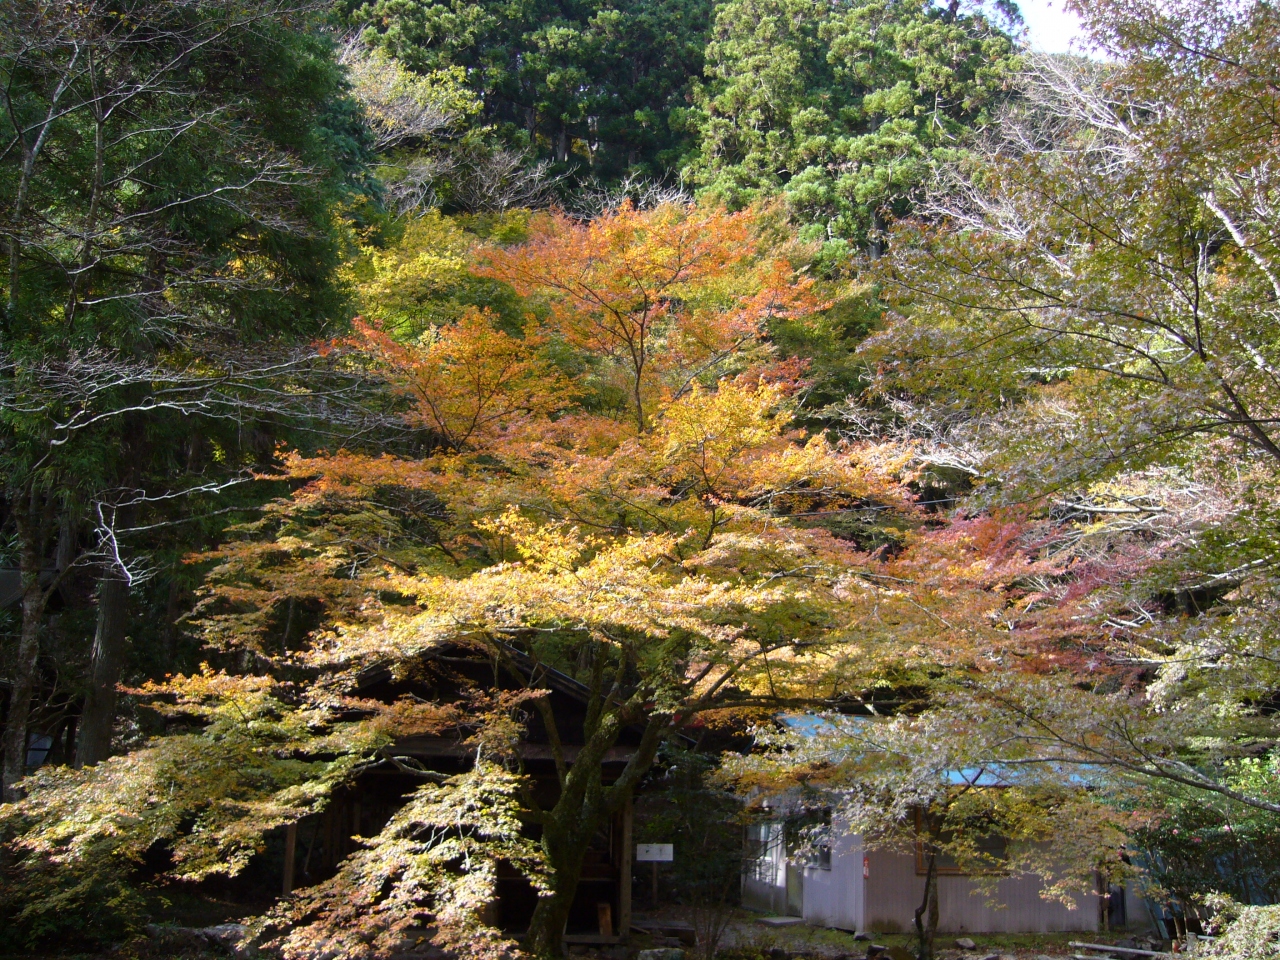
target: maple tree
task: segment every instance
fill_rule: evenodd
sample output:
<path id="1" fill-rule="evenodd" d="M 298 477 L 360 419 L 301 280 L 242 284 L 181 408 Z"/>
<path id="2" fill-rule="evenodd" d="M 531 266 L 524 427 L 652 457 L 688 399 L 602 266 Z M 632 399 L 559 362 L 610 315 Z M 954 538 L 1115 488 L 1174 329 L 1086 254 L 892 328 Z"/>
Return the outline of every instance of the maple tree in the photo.
<path id="1" fill-rule="evenodd" d="M 496 895 L 497 863 L 517 868 L 540 889 L 547 887 L 543 859 L 537 845 L 523 836 L 522 779 L 486 758 L 469 770 L 438 785 L 426 784 L 397 811 L 380 833 L 342 863 L 336 875 L 274 908 L 258 925 L 256 933 L 285 958 L 310 958 L 320 949 L 344 957 L 384 956 L 396 949 L 407 932 L 420 928 L 424 909 L 430 906 L 435 944 L 460 954 L 480 958 L 509 958 L 518 946 L 483 920 L 487 907 Z"/>
<path id="2" fill-rule="evenodd" d="M 894 481 L 872 463 L 814 440 L 799 448 L 786 434 L 779 390 L 729 384 L 710 396 L 698 390 L 676 402 L 641 441 L 623 437 L 604 455 L 581 454 L 537 470 L 500 446 L 483 452 L 519 473 L 489 496 L 478 496 L 477 462 L 451 453 L 419 463 L 355 458 L 295 461 L 290 469 L 316 478 L 300 492 L 302 503 L 323 488 L 407 481 L 447 498 L 454 489 L 469 495 L 439 536 L 462 565 L 434 575 L 366 557 L 357 591 L 365 607 L 304 651 L 305 661 L 334 675 L 351 675 L 371 664 L 407 662 L 453 641 L 477 645 L 534 690 L 539 680 L 517 670 L 516 653 L 576 675 L 590 691 L 585 741 L 571 764 L 556 752 L 560 794 L 550 807 L 524 795 L 522 816 L 542 826 L 542 852 L 552 873 L 548 894 L 540 899 L 526 946 L 539 954 L 555 954 L 587 844 L 604 815 L 617 809 L 650 765 L 661 742 L 704 710 L 770 702 L 780 695 L 799 695 L 800 686 L 782 683 L 789 670 L 805 668 L 817 651 L 796 655 L 804 646 L 821 646 L 833 611 L 821 553 L 824 536 L 809 545 L 805 534 L 770 521 L 775 512 L 725 501 L 820 497 L 901 497 Z M 618 779 L 605 784 L 598 760 L 635 723 L 643 729 L 639 747 Z M 242 601 L 249 595 L 239 584 L 257 547 L 244 554 L 227 548 L 218 599 Z M 312 555 L 331 565 L 333 581 L 358 547 L 328 542 L 333 553 Z M 559 735 L 546 701 L 533 700 L 556 745 Z M 369 611 L 368 596 L 394 594 L 402 601 Z M 528 515 L 555 509 L 564 518 L 547 522 Z M 281 599 L 284 593 L 257 591 L 260 602 Z M 251 627 L 262 623 L 257 610 L 239 621 Z M 775 690 L 762 686 L 765 661 Z M 279 555 L 281 545 L 268 541 L 264 548 Z"/>
<path id="3" fill-rule="evenodd" d="M 777 251 L 771 257 L 758 236 L 758 215 L 748 210 L 733 215 L 719 208 L 666 203 L 642 212 L 628 202 L 585 224 L 555 212 L 533 224 L 530 241 L 509 248 L 490 248 L 480 272 L 511 284 L 519 292 L 547 303 L 556 332 L 573 346 L 613 361 L 623 374 L 638 431 L 644 433 L 648 425 L 647 408 L 658 399 L 682 394 L 697 376 L 710 374 L 760 336 L 768 319 L 814 313 L 821 303 L 812 292 L 813 280 L 797 276 Z"/>
<path id="4" fill-rule="evenodd" d="M 792 428 L 797 382 L 779 376 L 763 326 L 730 358 L 744 373 L 694 378 L 685 390 L 658 395 L 645 432 L 575 404 L 576 394 L 545 353 L 557 330 L 520 337 L 498 330 L 494 315 L 474 310 L 456 324 L 404 342 L 367 323 L 333 347 L 381 375 L 402 404 L 403 421 L 428 439 L 423 456 L 355 452 L 283 456 L 284 475 L 298 484 L 226 545 L 201 557 L 214 562 L 198 615 L 211 645 L 252 655 L 261 665 L 318 671 L 317 701 L 297 753 L 338 753 L 337 779 L 371 761 L 396 727 L 358 724 L 337 740 L 332 693 L 352 690 L 371 666 L 401 670 L 437 650 L 459 644 L 488 656 L 537 712 L 552 742 L 559 792 L 551 801 L 532 795 L 515 755 L 498 753 L 467 775 L 425 788 L 327 882 L 285 901 L 263 921 L 259 936 L 298 957 L 320 944 L 345 956 L 374 956 L 429 913 L 439 942 L 501 952 L 508 944 L 483 918 L 497 856 L 516 856 L 543 889 L 524 948 L 555 956 L 590 838 L 647 772 L 663 742 L 710 711 L 866 701 L 868 689 L 932 684 L 938 673 L 989 672 L 1029 644 L 1004 626 L 1014 610 L 1027 614 L 1030 582 L 1054 580 L 1067 593 L 1067 559 L 1039 556 L 1028 523 L 988 518 L 931 529 L 904 486 L 918 453 L 912 444 L 886 440 L 839 442 Z M 540 685 L 538 664 L 569 673 L 586 689 L 587 719 L 572 762 Z M 70 772 L 31 793 L 23 829 L 37 837 L 51 830 L 46 811 L 89 781 Z M 862 511 L 881 543 L 841 539 L 806 516 Z M 628 726 L 639 731 L 639 742 L 619 777 L 605 781 L 600 762 Z M 251 839 L 283 821 L 270 805 L 241 807 L 236 829 Z M 510 731 L 514 706 L 476 722 L 483 730 Z M 458 832 L 439 833 L 431 825 L 456 809 L 470 811 Z M 511 830 L 511 817 L 540 827 L 536 851 Z M 473 871 L 455 875 L 448 866 L 460 850 L 474 851 Z M 130 787 L 122 777 L 94 788 L 120 802 Z M 72 839 L 102 829 L 93 816 L 68 828 Z M 428 704 L 426 721 L 446 723 L 449 704 Z M 153 767 L 154 758 L 132 754 L 139 771 Z"/>
<path id="5" fill-rule="evenodd" d="M 368 324 L 339 346 L 368 359 L 407 404 L 403 418 L 435 438 L 434 452 L 423 458 L 353 453 L 285 458 L 286 472 L 303 483 L 218 554 L 202 610 L 212 638 L 303 662 L 340 687 L 374 664 L 399 665 L 458 642 L 483 652 L 527 692 L 553 743 L 559 791 L 553 803 L 521 791 L 519 816 L 540 826 L 540 852 L 549 874 L 524 946 L 538 955 L 555 955 L 590 837 L 649 769 L 661 743 L 704 712 L 813 697 L 816 680 L 837 674 L 843 544 L 825 532 L 786 521 L 808 505 L 877 504 L 909 516 L 910 498 L 895 477 L 906 457 L 892 445 L 843 446 L 790 428 L 795 383 L 763 381 L 743 368 L 768 371 L 767 317 L 820 305 L 808 282 L 782 289 L 790 274 L 774 259 L 757 264 L 752 214 L 623 207 L 594 225 L 573 225 L 558 215 L 522 249 L 485 253 L 487 270 L 523 265 L 527 293 L 552 303 L 547 333 L 518 337 L 496 330 L 494 316 L 477 311 L 416 341 L 401 342 Z M 642 390 L 635 430 L 574 404 L 575 390 L 540 354 L 557 336 L 603 360 L 632 333 Z M 283 943 L 301 943 L 345 913 L 323 905 L 380 875 L 396 890 L 389 902 L 416 903 L 411 869 L 378 874 L 379 855 L 370 851 L 295 911 L 291 906 L 272 921 Z M 527 664 L 554 666 L 584 683 L 588 702 L 583 741 L 571 763 L 560 751 L 561 731 Z M 535 289 L 536 270 L 568 262 L 565 245 L 583 251 L 577 270 L 606 302 L 594 319 L 577 293 L 558 303 L 564 289 L 554 277 Z M 285 650 L 271 640 L 292 603 L 319 604 L 325 629 Z M 639 744 L 618 778 L 605 782 L 599 761 L 628 726 L 641 730 Z M 396 820 L 370 850 L 399 850 Z M 686 381 L 683 389 L 642 378 L 654 368 Z M 734 378 L 716 369 L 727 360 L 743 372 Z M 696 241 L 687 233 L 695 221 L 708 237 Z"/>
<path id="6" fill-rule="evenodd" d="M 452 451 L 459 452 L 468 446 L 483 445 L 495 430 L 514 431 L 521 419 L 549 417 L 573 403 L 574 386 L 551 363 L 537 356 L 537 341 L 532 337 L 515 338 L 495 328 L 492 316 L 473 309 L 455 324 L 423 333 L 417 349 L 408 348 L 375 327 L 356 321 L 356 343 L 382 365 L 393 387 L 413 400 L 412 412 L 406 417 L 410 425 L 431 431 Z"/>
<path id="7" fill-rule="evenodd" d="M 7 902 L 22 905 L 13 919 L 33 930 L 56 926 L 60 912 L 84 912 L 114 932 L 124 932 L 143 910 L 130 878 L 157 841 L 169 844 L 171 878 L 194 880 L 214 874 L 237 875 L 260 848 L 264 833 L 322 806 L 329 793 L 389 738 L 377 723 L 342 723 L 325 704 L 307 704 L 269 676 L 233 676 L 206 668 L 203 672 L 134 690 L 182 726 L 134 751 L 79 770 L 63 767 L 41 770 L 24 781 L 26 798 L 0 809 L 0 828 L 16 858 L 6 868 L 2 888 Z M 314 725 L 334 721 L 325 736 L 315 737 Z"/>
<path id="8" fill-rule="evenodd" d="M 383 957 L 411 930 L 458 954 L 556 956 L 593 833 L 624 805 L 670 739 L 714 714 L 790 718 L 724 769 L 743 790 L 806 794 L 873 845 L 919 845 L 932 867 L 917 917 L 922 958 L 934 951 L 938 860 L 947 856 L 986 875 L 1027 872 L 1064 899 L 1100 872 L 1119 879 L 1126 836 L 1159 842 L 1160 818 L 1201 796 L 1238 822 L 1280 811 L 1273 783 L 1276 587 L 1273 184 L 1274 12 L 1197 3 L 1183 21 L 1098 0 L 1087 9 L 1115 64 L 1031 58 L 998 128 L 944 177 L 856 291 L 869 316 L 882 292 L 892 309 L 862 352 L 874 389 L 814 412 L 809 366 L 784 349 L 812 328 L 815 342 L 843 322 L 829 306 L 850 294 L 793 235 L 779 207 L 729 211 L 655 191 L 656 205 L 608 204 L 589 220 L 557 210 L 455 220 L 436 210 L 373 232 L 346 271 L 363 317 L 325 346 L 331 365 L 379 384 L 374 406 L 397 425 L 330 451 L 281 449 L 268 479 L 280 494 L 252 520 L 188 559 L 206 575 L 192 619 L 211 659 L 228 666 L 131 690 L 166 716 L 167 732 L 94 768 L 40 770 L 0 815 L 8 850 L 5 908 L 30 930 L 103 895 L 127 903 L 131 870 L 156 841 L 173 855 L 169 878 L 240 873 L 271 831 L 320 810 L 404 735 L 447 730 L 465 737 L 475 763 L 455 776 L 407 767 L 424 782 L 327 880 L 284 899 L 254 923 L 254 937 L 286 956 Z M 383 54 L 361 51 L 354 76 L 384 147 L 434 136 L 447 93 L 460 114 L 475 108 L 451 70 L 423 80 Z M 483 702 L 362 701 L 355 692 L 372 669 L 403 677 L 445 649 L 487 659 L 506 688 Z M 999 69 L 967 81 L 985 112 L 1009 63 L 1007 42 L 980 22 L 911 7 L 929 35 L 957 37 L 966 72 L 987 43 Z M 540 894 L 526 941 L 514 945 L 487 919 L 499 860 L 515 866 Z M 868 236 L 863 199 L 880 204 L 925 170 L 917 142 L 909 170 L 870 171 L 839 187 L 851 233 Z M 925 121 L 909 97 L 869 92 L 866 107 L 900 119 L 846 139 L 841 151 L 874 155 Z M 545 729 L 557 790 L 539 793 L 514 746 L 531 716 Z M 552 669 L 579 683 L 586 710 L 581 729 L 561 729 L 543 686 Z M 790 178 L 792 201 L 831 206 L 830 158 L 818 173 Z M 878 6 L 843 9 L 840 41 L 853 50 Z M 798 112 L 793 125 L 807 158 L 823 139 Z M 626 738 L 629 753 L 619 775 L 606 777 L 600 762 Z M 882 52 L 896 72 L 907 21 Z"/>

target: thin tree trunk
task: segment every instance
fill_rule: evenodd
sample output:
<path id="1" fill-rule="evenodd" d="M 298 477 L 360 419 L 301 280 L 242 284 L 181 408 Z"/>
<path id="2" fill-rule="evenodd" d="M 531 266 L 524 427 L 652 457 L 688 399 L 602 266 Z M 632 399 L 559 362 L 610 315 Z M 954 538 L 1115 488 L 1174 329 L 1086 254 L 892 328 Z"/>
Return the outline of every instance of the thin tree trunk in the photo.
<path id="1" fill-rule="evenodd" d="M 44 496 L 31 484 L 16 497 L 14 518 L 19 546 L 19 564 L 22 586 L 22 618 L 16 662 L 14 664 L 9 709 L 2 742 L 3 764 L 0 773 L 0 794 L 5 802 L 14 802 L 22 798 L 16 784 L 24 777 L 27 748 L 27 731 L 32 699 L 35 693 L 40 634 L 49 595 L 40 582 L 53 505 L 52 498 Z"/>
<path id="2" fill-rule="evenodd" d="M 37 568 L 28 583 L 27 571 L 23 571 L 24 589 L 22 607 L 23 613 L 17 657 L 14 666 L 8 715 L 6 720 L 3 742 L 3 801 L 14 802 L 22 798 L 16 784 L 24 777 L 27 747 L 27 729 L 32 700 L 35 690 L 36 673 L 39 651 L 39 633 L 42 625 L 45 596 L 38 582 L 39 572 Z"/>
<path id="3" fill-rule="evenodd" d="M 166 672 L 171 672 L 176 658 L 177 624 L 180 609 L 181 589 L 177 576 L 176 563 L 169 583 L 161 645 L 163 664 Z"/>
<path id="4" fill-rule="evenodd" d="M 642 435 L 646 430 L 646 422 L 643 403 L 642 389 L 638 374 L 633 389 L 634 400 L 636 405 L 636 414 L 638 433 Z"/>
<path id="5" fill-rule="evenodd" d="M 78 716 L 74 714 L 67 719 L 64 731 L 64 739 L 62 750 L 63 762 L 68 763 L 72 761 L 76 751 L 78 724 Z"/>
<path id="6" fill-rule="evenodd" d="M 117 687 L 123 666 L 126 643 L 127 608 L 129 584 L 113 570 L 106 573 L 99 584 L 98 615 L 92 652 L 89 683 L 86 695 L 75 762 L 77 768 L 98 763 L 109 756 L 117 702 Z"/>
<path id="7" fill-rule="evenodd" d="M 923 901 L 913 915 L 919 943 L 918 960 L 933 960 L 935 939 L 939 920 L 939 912 L 937 884 L 937 856 L 930 843 Z"/>
<path id="8" fill-rule="evenodd" d="M 884 237 L 886 226 L 882 214 L 877 210 L 872 212 L 869 252 L 872 259 L 877 260 L 883 256 L 885 251 Z"/>
<path id="9" fill-rule="evenodd" d="M 15 319 L 20 295 L 19 272 L 22 248 L 19 238 L 26 214 L 25 206 L 34 174 L 36 161 L 40 155 L 55 119 L 61 109 L 60 102 L 75 74 L 81 51 L 76 43 L 76 51 L 67 65 L 50 100 L 44 119 L 40 124 L 34 141 L 28 145 L 25 132 L 19 134 L 23 152 L 23 161 L 11 217 L 13 227 L 8 240 L 9 264 L 9 288 L 5 314 L 6 332 Z M 4 97 L 5 106 L 13 108 L 7 93 Z"/>

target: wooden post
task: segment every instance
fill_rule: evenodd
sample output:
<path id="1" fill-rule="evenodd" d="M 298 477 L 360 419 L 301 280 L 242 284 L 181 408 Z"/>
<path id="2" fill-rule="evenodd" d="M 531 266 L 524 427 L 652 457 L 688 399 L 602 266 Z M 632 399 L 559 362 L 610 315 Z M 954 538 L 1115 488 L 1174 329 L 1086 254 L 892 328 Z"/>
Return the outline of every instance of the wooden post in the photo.
<path id="1" fill-rule="evenodd" d="M 618 933 L 624 941 L 628 939 L 630 934 L 632 913 L 632 881 L 634 848 L 633 843 L 633 812 L 632 797 L 629 791 L 622 806 L 621 851 L 619 862 L 619 894 Z"/>
<path id="2" fill-rule="evenodd" d="M 286 828 L 283 879 L 283 895 L 288 896 L 293 889 L 297 839 L 297 822 L 290 822 Z"/>
<path id="3" fill-rule="evenodd" d="M 607 937 L 611 938 L 613 936 L 612 913 L 612 905 L 607 902 L 597 903 L 598 926 L 598 930 L 601 937 Z"/>

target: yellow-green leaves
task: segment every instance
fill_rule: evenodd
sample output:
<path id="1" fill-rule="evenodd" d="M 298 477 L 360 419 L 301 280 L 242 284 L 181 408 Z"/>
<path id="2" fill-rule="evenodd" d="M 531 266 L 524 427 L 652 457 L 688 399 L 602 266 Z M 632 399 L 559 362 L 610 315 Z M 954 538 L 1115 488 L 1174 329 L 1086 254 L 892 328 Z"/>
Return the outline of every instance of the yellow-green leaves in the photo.
<path id="1" fill-rule="evenodd" d="M 236 876 L 263 847 L 265 833 L 323 808 L 332 790 L 349 780 L 357 766 L 390 740 L 376 723 L 337 721 L 332 708 L 285 701 L 280 684 L 265 676 L 234 676 L 206 669 L 199 674 L 147 685 L 135 693 L 158 700 L 156 706 L 174 721 L 191 718 L 194 727 L 154 739 L 141 748 L 79 770 L 63 767 L 42 769 L 25 781 L 26 798 L 0 808 L 0 830 L 9 837 L 17 858 L 11 882 L 22 885 L 23 919 L 30 920 L 128 889 L 131 874 L 154 848 L 167 848 L 172 859 L 169 877 L 195 881 L 214 874 Z"/>
<path id="2" fill-rule="evenodd" d="M 431 936 L 435 944 L 479 960 L 501 960 L 510 956 L 516 945 L 490 923 L 487 907 L 495 896 L 498 862 L 514 868 L 537 888 L 547 887 L 546 864 L 536 844 L 522 835 L 520 793 L 525 781 L 498 766 L 483 761 L 466 773 L 417 789 L 377 836 L 364 840 L 363 847 L 345 860 L 335 876 L 282 902 L 258 924 L 257 935 L 288 960 L 308 960 L 319 953 L 342 960 L 363 960 L 392 954 L 410 930 Z"/>

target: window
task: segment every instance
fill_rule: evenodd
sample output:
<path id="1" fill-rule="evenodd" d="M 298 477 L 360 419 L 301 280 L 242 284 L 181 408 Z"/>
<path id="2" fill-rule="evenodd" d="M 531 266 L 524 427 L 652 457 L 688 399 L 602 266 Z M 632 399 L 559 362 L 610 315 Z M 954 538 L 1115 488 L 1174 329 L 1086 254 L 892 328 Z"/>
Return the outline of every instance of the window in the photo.
<path id="1" fill-rule="evenodd" d="M 1008 854 L 1008 840 L 1002 836 L 989 834 L 973 838 L 980 857 L 992 864 L 990 868 L 977 872 L 988 873 L 996 873 L 1001 872 L 997 864 L 1004 862 Z M 953 856 L 941 852 L 937 858 L 937 870 L 940 875 L 961 875 L 972 874 L 976 871 L 962 869 Z M 927 874 L 928 862 L 925 854 L 923 841 L 918 840 L 916 844 L 916 874 L 922 876 Z M 941 838 L 944 844 L 951 842 L 954 837 L 953 831 L 944 831 Z M 917 810 L 916 819 L 917 832 L 923 832 L 923 818 Z"/>
<path id="2" fill-rule="evenodd" d="M 775 884 L 779 876 L 780 864 L 785 864 L 785 857 L 781 855 L 784 838 L 783 828 L 780 823 L 766 823 L 748 824 L 746 831 L 743 871 L 749 878 Z"/>
<path id="3" fill-rule="evenodd" d="M 831 870 L 831 846 L 825 843 L 818 846 L 815 854 L 810 862 L 811 865 L 824 870 Z"/>

